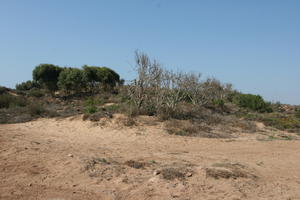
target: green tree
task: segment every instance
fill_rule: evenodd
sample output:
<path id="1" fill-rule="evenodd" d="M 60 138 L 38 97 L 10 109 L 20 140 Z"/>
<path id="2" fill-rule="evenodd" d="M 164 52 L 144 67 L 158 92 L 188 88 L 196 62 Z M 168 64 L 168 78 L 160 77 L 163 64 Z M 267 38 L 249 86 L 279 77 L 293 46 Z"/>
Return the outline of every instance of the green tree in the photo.
<path id="1" fill-rule="evenodd" d="M 58 66 L 50 64 L 39 64 L 33 71 L 33 80 L 37 82 L 44 87 L 50 91 L 55 91 L 58 89 L 57 84 L 59 75 L 63 69 Z"/>
<path id="2" fill-rule="evenodd" d="M 83 73 L 85 78 L 87 82 L 88 89 L 93 92 L 95 92 L 96 88 L 99 87 L 101 81 L 97 75 L 97 73 L 99 69 L 99 67 L 93 66 L 84 65 L 83 68 Z"/>
<path id="3" fill-rule="evenodd" d="M 109 68 L 105 67 L 100 67 L 97 72 L 97 76 L 100 81 L 104 87 L 104 88 L 108 89 L 107 88 L 116 86 L 116 84 L 120 82 L 120 76 L 116 72 Z"/>
<path id="4" fill-rule="evenodd" d="M 58 85 L 59 89 L 69 94 L 71 92 L 80 92 L 85 89 L 87 84 L 87 80 L 84 74 L 83 70 L 76 68 L 65 68 L 60 74 L 58 80 Z"/>
<path id="5" fill-rule="evenodd" d="M 84 75 L 88 83 L 89 88 L 93 91 L 97 88 L 99 88 L 102 86 L 106 89 L 114 87 L 118 83 L 120 82 L 120 76 L 116 72 L 109 68 L 105 67 L 100 67 L 84 65 L 83 68 Z"/>

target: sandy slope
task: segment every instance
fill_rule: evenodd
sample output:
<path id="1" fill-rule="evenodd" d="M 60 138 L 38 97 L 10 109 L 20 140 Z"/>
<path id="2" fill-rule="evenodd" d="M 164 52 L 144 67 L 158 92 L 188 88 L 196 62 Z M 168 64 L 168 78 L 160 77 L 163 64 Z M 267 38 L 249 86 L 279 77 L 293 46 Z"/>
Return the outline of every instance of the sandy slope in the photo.
<path id="1" fill-rule="evenodd" d="M 79 117 L 74 119 L 42 119 L 32 122 L 20 124 L 0 125 L 0 199 L 41 199 L 56 200 L 79 199 L 137 199 L 176 199 L 180 200 L 197 199 L 267 199 L 290 200 L 300 199 L 300 140 L 288 140 L 260 141 L 256 140 L 257 135 L 249 134 L 237 139 L 211 139 L 170 136 L 164 132 L 160 123 L 130 128 L 116 125 L 122 119 L 114 119 L 111 125 L 100 126 L 87 122 L 83 122 Z M 237 177 L 215 178 L 207 175 L 207 169 L 213 169 L 231 171 L 230 167 L 226 168 L 228 163 L 232 166 L 237 166 L 247 175 L 243 177 Z M 184 176 L 173 180 L 165 180 L 162 170 L 172 168 L 180 172 Z M 143 166 L 138 169 L 128 166 L 130 160 L 139 162 Z"/>

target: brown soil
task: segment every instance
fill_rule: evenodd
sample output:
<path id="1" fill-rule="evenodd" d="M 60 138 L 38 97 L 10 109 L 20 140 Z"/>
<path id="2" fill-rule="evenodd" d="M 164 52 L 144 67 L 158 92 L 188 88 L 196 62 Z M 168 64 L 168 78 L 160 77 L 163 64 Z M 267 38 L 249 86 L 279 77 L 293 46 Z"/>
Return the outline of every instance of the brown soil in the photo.
<path id="1" fill-rule="evenodd" d="M 82 115 L 73 118 L 61 119 L 42 119 L 25 123 L 0 125 L 0 199 L 43 199 L 47 200 L 100 199 L 109 200 L 176 199 L 180 200 L 219 199 L 252 199 L 293 200 L 300 199 L 300 141 L 290 136 L 286 137 L 287 133 L 268 129 L 258 123 L 258 133 L 240 133 L 229 139 L 214 139 L 168 135 L 162 122 L 154 121 L 151 117 L 140 120 L 147 122 L 130 127 L 123 127 L 121 115 L 113 118 L 98 122 L 82 121 Z"/>

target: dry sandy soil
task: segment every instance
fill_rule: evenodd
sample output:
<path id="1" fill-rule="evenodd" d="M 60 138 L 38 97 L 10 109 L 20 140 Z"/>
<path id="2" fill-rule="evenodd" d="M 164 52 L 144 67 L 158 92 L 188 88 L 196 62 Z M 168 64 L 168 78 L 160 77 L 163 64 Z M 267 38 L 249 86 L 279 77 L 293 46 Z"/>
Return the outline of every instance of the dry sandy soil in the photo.
<path id="1" fill-rule="evenodd" d="M 100 124 L 84 121 L 80 116 L 66 119 L 42 119 L 26 123 L 0 125 L 0 199 L 41 199 L 50 200 L 91 199 L 117 200 L 126 199 L 130 200 L 155 199 L 197 200 L 202 199 L 245 199 L 300 200 L 300 140 L 288 140 L 271 139 L 266 135 L 274 133 L 260 125 L 259 132 L 254 134 L 240 133 L 239 137 L 231 139 L 212 139 L 169 135 L 164 130 L 161 122 L 154 122 L 152 118 L 143 119 L 147 123 L 132 127 L 125 127 L 121 125 L 122 118 L 118 117 Z"/>

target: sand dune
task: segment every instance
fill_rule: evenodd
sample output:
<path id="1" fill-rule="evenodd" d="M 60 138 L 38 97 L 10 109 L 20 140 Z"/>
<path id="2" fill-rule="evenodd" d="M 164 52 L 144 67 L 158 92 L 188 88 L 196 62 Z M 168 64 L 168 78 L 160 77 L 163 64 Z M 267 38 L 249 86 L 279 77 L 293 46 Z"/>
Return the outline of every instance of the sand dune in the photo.
<path id="1" fill-rule="evenodd" d="M 240 134 L 240 137 L 231 139 L 211 139 L 168 135 L 165 131 L 161 122 L 149 123 L 131 127 L 125 127 L 120 124 L 122 117 L 116 117 L 112 120 L 96 124 L 88 121 L 83 121 L 79 116 L 66 119 L 42 119 L 26 123 L 0 125 L 0 199 L 45 199 L 49 200 L 92 199 L 118 200 L 165 199 L 191 200 L 208 199 L 252 199 L 293 200 L 300 199 L 300 140 L 263 140 L 257 139 L 267 133 L 264 126 L 258 124 L 261 134 Z M 148 118 L 148 122 L 154 119 Z"/>

